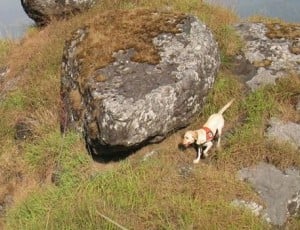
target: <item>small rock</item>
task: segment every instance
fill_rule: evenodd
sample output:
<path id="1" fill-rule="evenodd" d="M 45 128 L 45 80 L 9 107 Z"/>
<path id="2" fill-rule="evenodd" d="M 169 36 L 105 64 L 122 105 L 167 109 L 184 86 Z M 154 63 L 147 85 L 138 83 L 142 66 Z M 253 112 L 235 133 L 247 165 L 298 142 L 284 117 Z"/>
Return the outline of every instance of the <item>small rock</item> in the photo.
<path id="1" fill-rule="evenodd" d="M 147 160 L 155 155 L 159 154 L 158 153 L 158 151 L 154 150 L 153 151 L 146 153 L 143 158 L 142 161 L 146 161 Z"/>
<path id="2" fill-rule="evenodd" d="M 26 121 L 24 120 L 19 120 L 15 125 L 15 139 L 18 140 L 25 140 L 32 136 L 33 134 L 31 125 Z"/>
<path id="3" fill-rule="evenodd" d="M 193 171 L 193 167 L 190 165 L 184 165 L 183 167 L 182 165 L 179 169 L 179 174 L 185 178 L 187 178 L 191 175 Z"/>

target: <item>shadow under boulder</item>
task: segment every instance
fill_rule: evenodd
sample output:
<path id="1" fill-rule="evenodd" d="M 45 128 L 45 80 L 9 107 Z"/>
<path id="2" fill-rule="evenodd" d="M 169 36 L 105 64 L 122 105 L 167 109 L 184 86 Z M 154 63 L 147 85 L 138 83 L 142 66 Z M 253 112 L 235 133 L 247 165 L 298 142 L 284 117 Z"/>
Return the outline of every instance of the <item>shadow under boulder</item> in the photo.
<path id="1" fill-rule="evenodd" d="M 91 153 L 105 155 L 109 154 L 126 153 L 149 143 L 159 142 L 171 132 L 186 126 L 190 123 L 194 116 L 200 112 L 206 97 L 214 82 L 220 63 L 220 58 L 217 44 L 210 30 L 195 17 L 179 13 L 161 12 L 140 9 L 130 11 L 106 12 L 74 33 L 72 38 L 67 42 L 64 51 L 63 60 L 61 93 L 63 104 L 61 120 L 62 132 L 72 127 L 84 133 L 88 149 Z"/>

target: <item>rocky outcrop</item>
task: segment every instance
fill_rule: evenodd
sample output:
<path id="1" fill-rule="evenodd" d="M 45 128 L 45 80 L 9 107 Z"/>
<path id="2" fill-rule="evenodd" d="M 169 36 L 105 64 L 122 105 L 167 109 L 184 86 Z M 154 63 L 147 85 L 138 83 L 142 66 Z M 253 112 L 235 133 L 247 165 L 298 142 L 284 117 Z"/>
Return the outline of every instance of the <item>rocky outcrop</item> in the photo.
<path id="1" fill-rule="evenodd" d="M 280 121 L 280 120 L 273 117 L 274 118 L 271 118 L 269 122 L 269 126 L 266 133 L 268 137 L 276 140 L 279 142 L 287 142 L 289 143 L 297 149 L 298 147 L 300 150 L 300 125 L 296 123 L 292 122 L 286 122 Z"/>
<path id="2" fill-rule="evenodd" d="M 282 226 L 286 221 L 289 216 L 293 216 L 299 214 L 300 195 L 300 172 L 296 170 L 292 169 L 287 170 L 284 172 L 281 171 L 274 166 L 269 164 L 261 163 L 256 166 L 240 170 L 239 174 L 240 178 L 247 181 L 251 183 L 251 184 L 261 197 L 266 205 L 266 209 L 263 211 L 259 210 L 258 214 L 262 215 L 267 221 L 274 225 Z"/>
<path id="3" fill-rule="evenodd" d="M 300 26 L 294 25 L 268 24 L 258 23 L 240 23 L 235 28 L 245 42 L 245 46 L 243 50 L 243 54 L 237 57 L 237 61 L 239 64 L 236 69 L 238 74 L 242 74 L 248 86 L 253 90 L 254 90 L 261 86 L 268 84 L 274 84 L 277 79 L 291 72 L 300 73 L 300 57 L 299 53 L 300 47 Z"/>
<path id="4" fill-rule="evenodd" d="M 194 17 L 180 14 L 135 10 L 137 11 L 124 11 L 110 15 L 101 16 L 102 20 L 109 19 L 111 28 L 102 29 L 92 24 L 76 31 L 73 37 L 67 44 L 64 51 L 62 78 L 62 99 L 63 103 L 62 130 L 72 127 L 83 132 L 85 136 L 88 149 L 93 153 L 108 154 L 132 150 L 145 144 L 161 141 L 168 133 L 188 125 L 196 114 L 200 111 L 204 103 L 206 96 L 213 84 L 220 62 L 217 45 L 209 29 Z M 107 40 L 104 33 L 110 29 Z M 113 29 L 117 29 L 117 33 L 113 36 Z M 105 64 L 103 57 L 107 55 Z M 101 44 L 101 38 L 105 43 Z M 90 56 L 85 56 L 88 52 Z"/>
<path id="5" fill-rule="evenodd" d="M 58 19 L 65 18 L 69 16 L 85 10 L 91 7 L 95 2 L 95 0 L 20 0 L 24 10 L 29 17 L 35 21 L 38 26 L 43 26 L 49 23 L 53 19 Z"/>

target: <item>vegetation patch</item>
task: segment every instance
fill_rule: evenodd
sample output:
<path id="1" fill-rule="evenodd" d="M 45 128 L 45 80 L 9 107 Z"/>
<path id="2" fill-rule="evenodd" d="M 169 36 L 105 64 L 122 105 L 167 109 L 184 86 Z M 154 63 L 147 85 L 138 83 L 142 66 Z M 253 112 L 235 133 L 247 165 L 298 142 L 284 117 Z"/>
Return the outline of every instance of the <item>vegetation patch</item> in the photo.
<path id="1" fill-rule="evenodd" d="M 298 38 L 300 38 L 300 26 L 296 24 L 284 23 L 267 23 L 266 25 L 268 29 L 268 32 L 265 34 L 271 39 L 278 39 L 282 38 L 294 40 Z"/>
<path id="2" fill-rule="evenodd" d="M 228 203 L 228 199 L 234 197 L 236 189 L 244 187 L 235 183 L 234 175 L 226 174 L 215 174 L 215 169 L 209 166 L 194 171 L 189 179 L 180 176 L 168 160 L 162 156 L 162 158 L 149 161 L 135 166 L 126 161 L 121 163 L 119 169 L 113 171 L 95 174 L 93 178 L 84 182 L 78 187 L 67 187 L 61 186 L 38 191 L 17 207 L 9 212 L 8 229 L 13 229 L 21 225 L 29 229 L 37 226 L 41 228 L 46 226 L 51 229 L 67 226 L 72 229 L 85 228 L 113 228 L 112 224 L 103 219 L 99 214 L 107 216 L 129 229 L 138 227 L 144 229 L 161 228 L 176 229 L 213 227 L 218 228 L 237 228 L 242 226 L 253 228 L 263 228 L 267 225 L 248 212 L 232 206 Z M 210 193 L 205 192 L 210 188 Z"/>
<path id="3" fill-rule="evenodd" d="M 136 51 L 131 61 L 140 62 L 147 62 L 153 64 L 157 64 L 160 59 L 157 48 L 155 48 L 152 40 L 161 33 L 177 33 L 181 32 L 176 26 L 177 24 L 182 23 L 186 16 L 181 13 L 164 12 L 142 9 L 135 9 L 133 10 L 125 10 L 109 11 L 96 15 L 92 23 L 87 23 L 87 35 L 79 47 L 78 54 L 78 59 L 81 60 L 81 68 L 82 78 L 90 76 L 94 71 L 105 66 L 114 61 L 113 53 L 119 50 L 126 50 L 132 48 Z"/>

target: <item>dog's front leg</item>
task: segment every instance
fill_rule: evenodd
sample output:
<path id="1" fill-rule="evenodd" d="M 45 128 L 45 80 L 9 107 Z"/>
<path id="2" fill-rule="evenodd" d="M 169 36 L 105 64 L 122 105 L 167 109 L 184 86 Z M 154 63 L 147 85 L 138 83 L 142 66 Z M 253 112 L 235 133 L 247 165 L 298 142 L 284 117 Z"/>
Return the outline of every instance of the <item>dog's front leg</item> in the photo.
<path id="1" fill-rule="evenodd" d="M 207 153 L 209 150 L 213 145 L 214 144 L 210 141 L 211 142 L 207 142 L 205 145 L 206 147 L 204 151 L 203 152 L 204 156 L 206 157 L 209 155 Z"/>
<path id="2" fill-rule="evenodd" d="M 199 163 L 201 156 L 202 152 L 202 148 L 199 144 L 197 154 L 197 158 L 193 160 L 193 163 L 196 163 L 194 164 Z"/>
<path id="3" fill-rule="evenodd" d="M 220 152 L 221 148 L 221 142 L 220 144 L 221 140 L 221 133 L 222 135 L 221 130 L 218 130 L 218 134 L 217 143 L 217 148 Z"/>

